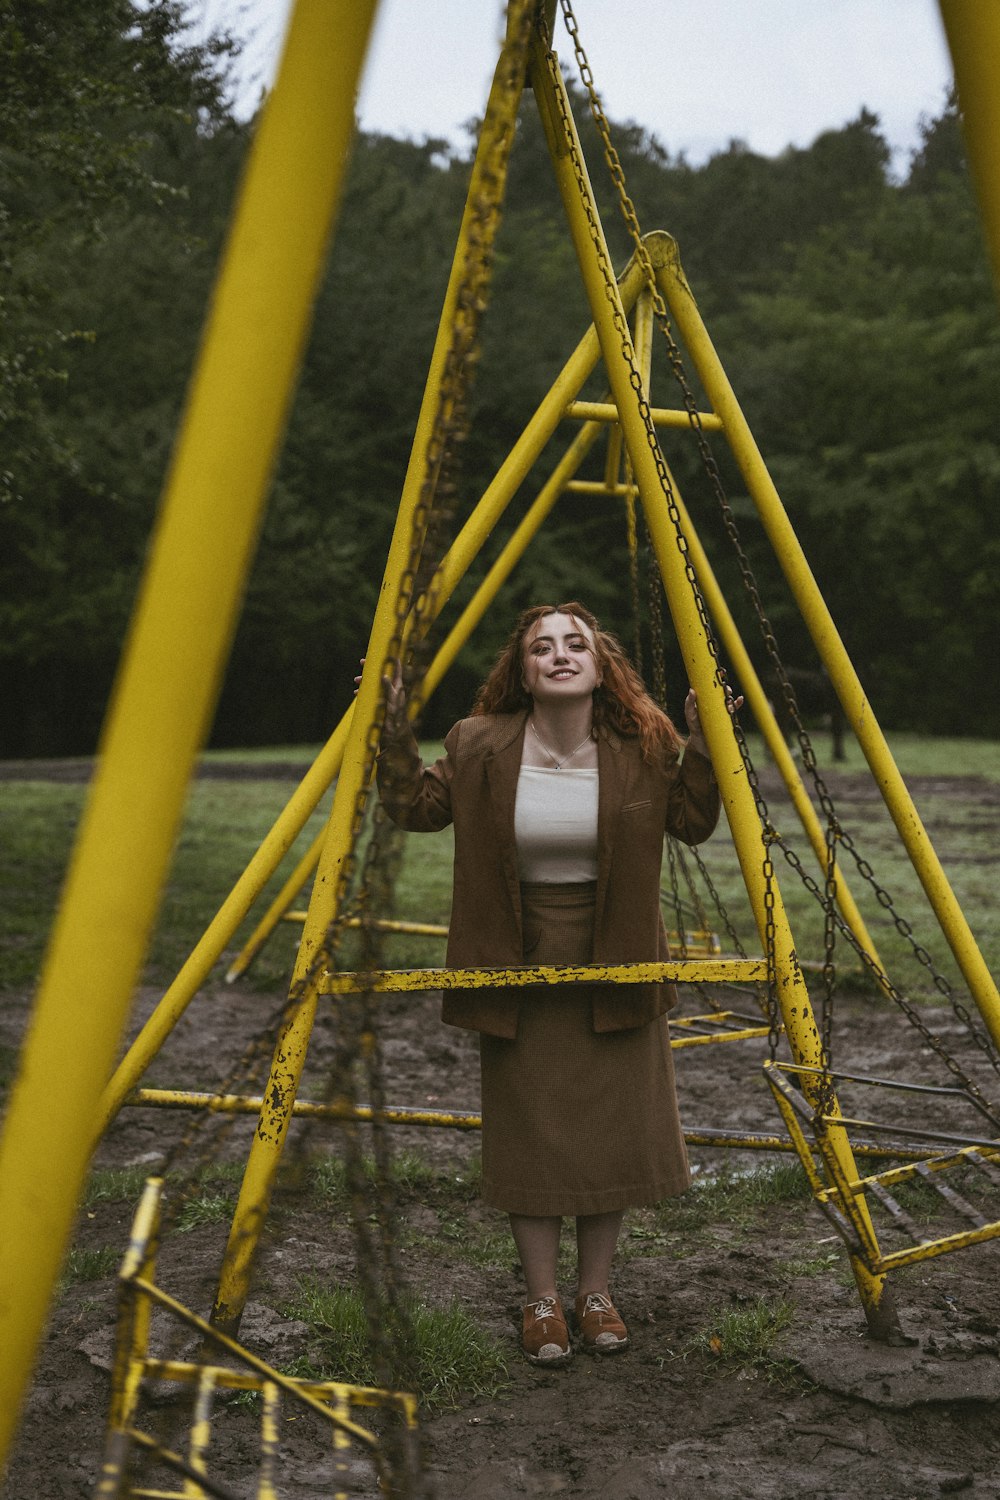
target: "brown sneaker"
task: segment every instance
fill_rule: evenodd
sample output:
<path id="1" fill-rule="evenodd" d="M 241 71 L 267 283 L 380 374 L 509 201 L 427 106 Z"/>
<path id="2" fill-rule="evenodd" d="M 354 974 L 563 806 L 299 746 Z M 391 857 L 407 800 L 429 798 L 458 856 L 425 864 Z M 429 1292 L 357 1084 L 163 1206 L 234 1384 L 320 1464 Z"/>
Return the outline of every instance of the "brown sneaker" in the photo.
<path id="1" fill-rule="evenodd" d="M 587 1354 L 606 1355 L 619 1353 L 629 1346 L 629 1338 L 627 1329 L 608 1295 L 600 1292 L 593 1292 L 578 1295 L 575 1302 L 575 1316 L 583 1349 Z"/>
<path id="2" fill-rule="evenodd" d="M 523 1307 L 522 1350 L 530 1362 L 551 1367 L 567 1363 L 572 1357 L 566 1320 L 558 1297 L 547 1296 Z"/>

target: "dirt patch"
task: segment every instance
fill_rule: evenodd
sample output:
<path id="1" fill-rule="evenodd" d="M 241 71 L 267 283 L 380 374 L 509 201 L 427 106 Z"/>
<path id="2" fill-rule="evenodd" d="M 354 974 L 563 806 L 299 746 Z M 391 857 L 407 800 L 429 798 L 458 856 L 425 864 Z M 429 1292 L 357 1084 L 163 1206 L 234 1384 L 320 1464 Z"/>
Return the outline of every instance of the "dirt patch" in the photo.
<path id="1" fill-rule="evenodd" d="M 806 1199 L 779 1202 L 701 1227 L 654 1230 L 636 1218 L 627 1228 L 615 1288 L 634 1340 L 630 1353 L 604 1364 L 579 1357 L 564 1371 L 540 1373 L 521 1363 L 516 1350 L 519 1284 L 513 1249 L 488 1269 L 471 1264 L 454 1234 L 455 1205 L 425 1186 L 401 1195 L 404 1259 L 412 1287 L 433 1304 L 455 1298 L 509 1349 L 507 1390 L 490 1401 L 436 1414 L 423 1423 L 427 1462 L 439 1500 L 563 1494 L 641 1500 L 666 1493 L 680 1497 L 893 1497 L 998 1495 L 995 1408 L 1000 1396 L 1000 1281 L 996 1248 L 989 1246 L 928 1261 L 895 1277 L 903 1325 L 918 1343 L 893 1350 L 870 1342 L 840 1245 L 827 1222 Z M 53 1314 L 4 1493 L 44 1500 L 91 1495 L 97 1479 L 108 1400 L 115 1282 L 108 1273 L 66 1288 Z M 309 1354 L 311 1330 L 281 1313 L 302 1274 L 352 1282 L 356 1255 L 346 1216 L 316 1203 L 291 1171 L 275 1197 L 244 1332 L 248 1346 L 284 1366 Z M 434 998 L 385 1004 L 385 1055 L 394 1104 L 477 1107 L 475 1039 L 439 1026 Z M 766 1043 L 683 1049 L 676 1057 L 686 1125 L 774 1132 L 776 1116 L 760 1072 Z M 157 1083 L 209 1088 L 219 1083 L 223 1066 L 271 1015 L 274 998 L 219 985 L 193 1003 L 151 1071 Z M 938 1064 L 903 1020 L 879 1003 L 846 1003 L 837 1038 L 844 1066 L 901 1077 L 931 1077 Z M 223 1221 L 168 1236 L 160 1261 L 159 1284 L 202 1315 L 210 1308 L 227 1226 Z M 793 1318 L 765 1369 L 740 1368 L 712 1349 L 705 1333 L 720 1315 L 762 1302 L 789 1304 Z M 98 1152 L 98 1167 L 157 1166 L 187 1128 L 189 1117 L 130 1108 L 113 1125 Z M 222 1405 L 211 1447 L 221 1476 L 239 1493 L 251 1493 L 258 1417 L 244 1406 Z M 304 1497 L 333 1492 L 329 1456 L 316 1441 L 287 1424 L 282 1433 L 284 1493 Z M 477 1138 L 441 1130 L 407 1131 L 393 1140 L 456 1177 L 474 1173 Z M 77 1249 L 122 1252 L 133 1205 L 99 1200 L 80 1213 Z M 770 1164 L 776 1157 L 696 1148 L 691 1155 L 700 1176 Z M 290 1147 L 291 1163 L 335 1145 L 335 1126 L 313 1127 Z M 468 1236 L 505 1227 L 470 1195 L 461 1203 Z M 217 1147 L 224 1160 L 244 1158 L 253 1124 L 242 1119 Z M 329 1016 L 317 1028 L 310 1060 L 315 1087 L 330 1056 Z M 27 1008 L 10 1000 L 4 1008 L 0 1040 L 12 1045 Z M 374 1476 L 358 1461 L 351 1470 L 351 1494 L 376 1494 Z M 147 1016 L 158 996 L 148 991 L 139 996 L 133 1028 Z M 150 1425 L 180 1419 L 153 1402 Z M 954 1018 L 940 1010 L 931 1019 L 947 1035 Z M 882 1114 L 904 1120 L 890 1098 Z M 989 1070 L 972 1060 L 985 1090 Z"/>
<path id="2" fill-rule="evenodd" d="M 456 1302 L 507 1350 L 507 1376 L 500 1394 L 425 1416 L 421 1425 L 427 1469 L 439 1500 L 561 1495 L 612 1500 L 792 1500 L 807 1493 L 819 1500 L 922 1500 L 943 1495 L 999 1497 L 997 1405 L 1000 1400 L 1000 1241 L 922 1262 L 892 1278 L 908 1345 L 893 1349 L 870 1341 L 840 1239 L 809 1197 L 790 1193 L 751 1201 L 712 1192 L 712 1184 L 790 1162 L 786 1155 L 695 1146 L 690 1153 L 700 1184 L 683 1203 L 716 1202 L 716 1213 L 634 1214 L 626 1222 L 614 1291 L 633 1338 L 630 1352 L 606 1363 L 577 1357 L 565 1371 L 537 1372 L 517 1355 L 520 1277 L 502 1216 L 483 1210 L 474 1191 L 479 1138 L 473 1133 L 405 1129 L 392 1136 L 396 1152 L 419 1155 L 429 1175 L 399 1188 L 399 1241 L 409 1286 L 431 1306 Z M 54 1308 L 3 1493 L 10 1500 L 69 1500 L 95 1493 L 107 1416 L 115 1304 L 114 1268 L 127 1243 L 135 1193 L 110 1193 L 81 1208 L 74 1241 L 76 1262 Z M 337 1126 L 295 1124 L 261 1250 L 242 1335 L 248 1347 L 284 1369 L 315 1356 L 315 1329 L 287 1312 L 304 1275 L 344 1286 L 358 1285 L 357 1251 L 346 1208 L 317 1198 L 307 1164 L 338 1149 Z M 382 1037 L 390 1103 L 415 1107 L 479 1107 L 476 1038 L 441 1026 L 434 996 L 385 1000 Z M 198 996 L 151 1067 L 149 1085 L 217 1090 L 247 1043 L 273 1025 L 277 997 L 218 982 Z M 778 1134 L 779 1120 L 762 1073 L 766 1039 L 677 1051 L 678 1084 L 686 1128 Z M 122 1112 L 98 1148 L 97 1168 L 155 1171 L 169 1158 L 187 1173 L 201 1160 L 245 1161 L 255 1122 L 240 1117 L 219 1137 L 206 1130 L 181 1150 L 192 1116 L 133 1107 Z M 835 1043 L 837 1065 L 852 1073 L 941 1085 L 952 1081 L 923 1037 L 885 1002 L 849 995 L 840 1002 Z M 229 1223 L 224 1212 L 166 1236 L 158 1268 L 159 1285 L 200 1315 L 212 1304 Z M 995 1134 L 969 1104 L 851 1083 L 840 1094 L 845 1112 L 860 1119 Z M 255 1494 L 259 1415 L 243 1403 L 223 1401 L 213 1426 L 211 1470 L 238 1495 Z M 285 1412 L 277 1493 L 307 1500 L 334 1493 L 333 1458 L 318 1434 Z M 738 1359 L 719 1332 L 727 1319 L 756 1308 L 785 1309 L 789 1322 L 764 1360 Z M 921 1013 L 990 1100 L 1000 1095 L 1000 1079 L 948 1008 L 922 1006 Z M 319 1098 L 334 1046 L 333 1010 L 320 1014 L 302 1095 Z M 185 1412 L 161 1390 L 143 1408 L 149 1425 L 180 1447 L 186 1442 Z M 0 1010 L 0 1046 L 17 1046 L 28 1016 L 28 996 L 7 994 Z M 980 778 L 927 779 L 922 791 L 974 793 L 983 802 L 1000 803 L 1000 786 Z M 87 780 L 91 762 L 22 768 L 18 777 Z M 378 1494 L 371 1466 L 354 1457 L 342 1482 L 352 1496 Z M 867 779 L 834 772 L 828 779 L 838 801 L 868 800 Z M 158 1323 L 153 1340 L 159 1352 L 189 1356 L 192 1340 Z M 150 1015 L 160 993 L 144 989 L 135 1000 L 132 1035 Z M 243 773 L 299 779 L 303 768 L 276 762 Z M 488 1257 L 469 1253 L 489 1236 L 501 1248 Z M 212 1191 L 232 1196 L 236 1178 L 220 1176 Z M 240 775 L 230 764 L 202 774 Z M 906 1243 L 887 1227 L 884 1243 Z"/>

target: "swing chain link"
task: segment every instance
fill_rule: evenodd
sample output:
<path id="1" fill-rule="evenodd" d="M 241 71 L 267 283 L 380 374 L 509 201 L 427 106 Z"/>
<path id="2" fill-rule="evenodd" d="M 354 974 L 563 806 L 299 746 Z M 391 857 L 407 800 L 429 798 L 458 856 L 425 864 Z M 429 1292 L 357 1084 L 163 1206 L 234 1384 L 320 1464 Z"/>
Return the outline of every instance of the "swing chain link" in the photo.
<path id="1" fill-rule="evenodd" d="M 443 367 L 435 416 L 425 449 L 423 482 L 414 510 L 408 561 L 401 571 L 390 640 L 381 667 L 382 683 L 391 682 L 401 665 L 405 699 L 416 718 L 421 706 L 435 604 L 435 585 L 446 526 L 454 509 L 456 456 L 468 431 L 468 396 L 479 361 L 479 327 L 488 302 L 495 244 L 513 132 L 499 130 L 496 113 L 488 112 L 481 129 L 494 137 L 489 153 L 482 159 L 479 190 L 472 200 L 468 228 L 468 247 Z M 377 1374 L 382 1383 L 413 1387 L 412 1359 L 416 1346 L 398 1264 L 394 1204 L 390 1201 L 391 1155 L 385 1123 L 385 1094 L 373 989 L 369 987 L 339 1004 L 340 1030 L 326 1095 L 356 1109 L 359 1059 L 371 1106 L 375 1180 L 366 1168 L 357 1121 L 345 1120 L 345 1163 L 351 1214 L 358 1248 L 357 1263 Z M 359 971 L 373 976 L 383 968 L 384 934 L 372 917 L 391 913 L 401 848 L 400 835 L 379 804 L 374 807 L 371 832 L 360 869 L 357 852 L 369 802 L 370 785 L 381 746 L 386 710 L 386 693 L 380 694 L 364 742 L 364 771 L 352 813 L 348 847 L 338 869 L 336 897 L 337 916 L 292 991 L 293 1005 L 318 983 L 323 971 L 335 966 L 348 912 L 360 919 L 361 949 Z M 520 86 L 526 68 L 535 0 L 512 0 L 503 57 L 508 90 Z M 383 1460 L 382 1487 L 392 1496 L 426 1496 L 429 1482 L 401 1436 Z"/>
<path id="2" fill-rule="evenodd" d="M 762 819 L 762 830 L 764 849 L 763 869 L 764 887 L 763 899 L 764 917 L 764 952 L 767 968 L 766 1002 L 768 1025 L 768 1045 L 770 1062 L 775 1062 L 782 1028 L 777 988 L 777 932 L 775 918 L 775 874 L 771 851 L 772 846 L 777 840 L 777 833 L 766 814 Z"/>
<path id="3" fill-rule="evenodd" d="M 796 694 L 783 663 L 774 629 L 768 617 L 697 408 L 669 322 L 669 318 L 641 232 L 633 202 L 628 194 L 623 168 L 610 137 L 610 127 L 598 96 L 570 0 L 560 0 L 561 6 L 610 174 L 618 192 L 619 208 L 643 268 L 657 321 L 666 342 L 669 362 L 679 386 L 704 469 L 714 493 L 741 572 L 788 715 L 794 725 L 804 767 L 808 772 L 827 823 L 827 832 L 850 853 L 859 872 L 910 947 L 915 958 L 924 967 L 979 1051 L 1000 1075 L 1000 1059 L 989 1038 L 934 964 L 932 956 L 913 936 L 912 925 L 898 913 L 890 893 L 878 883 L 870 863 L 861 856 L 848 832 L 842 827 L 830 793 L 820 771 L 811 740 L 803 722 Z M 826 910 L 825 924 L 843 925 L 826 907 L 836 896 L 836 881 L 818 897 Z M 949 1070 L 964 1079 L 965 1075 L 939 1042 L 935 1050 L 948 1060 Z M 755 798 L 767 819 L 766 804 L 755 785 Z M 746 745 L 739 725 L 735 726 L 742 753 Z M 885 987 L 900 1004 L 898 992 L 885 981 Z M 930 1034 L 921 1021 L 914 1022 L 923 1035 Z M 790 853 L 783 841 L 778 840 L 787 859 Z M 904 1006 L 911 1019 L 917 1014 Z M 876 962 L 868 965 L 880 973 Z"/>
<path id="4" fill-rule="evenodd" d="M 552 51 L 544 20 L 539 18 L 539 33 L 545 45 L 545 59 L 563 124 L 564 138 L 587 220 L 590 236 L 605 287 L 613 321 L 656 469 L 657 476 L 709 654 L 714 662 L 716 683 L 725 690 L 726 674 L 694 569 L 670 475 L 662 453 L 628 328 L 617 297 L 617 287 L 599 224 L 596 220 L 586 177 L 568 113 L 556 54 Z M 624 190 L 624 174 L 610 138 L 608 123 L 600 105 L 569 1 L 562 0 L 563 13 L 577 52 L 577 60 L 590 96 L 592 109 L 605 146 L 605 155 L 619 188 L 619 192 L 657 320 L 662 328 L 667 322 L 666 309 L 630 198 Z M 769 820 L 747 743 L 736 714 L 731 721 L 761 821 L 762 833 Z M 776 964 L 773 957 L 768 961 L 769 975 L 767 1001 L 772 1046 L 776 1049 L 780 1029 L 776 984 Z M 773 915 L 773 865 L 765 882 L 771 894 L 770 939 L 773 950 L 775 943 Z M 701 426 L 692 394 L 688 413 L 693 424 Z M 680 365 L 680 354 L 667 331 L 674 354 L 670 362 Z M 770 863 L 766 840 L 764 846 L 765 874 Z M 732 925 L 726 913 L 727 928 L 732 934 Z"/>

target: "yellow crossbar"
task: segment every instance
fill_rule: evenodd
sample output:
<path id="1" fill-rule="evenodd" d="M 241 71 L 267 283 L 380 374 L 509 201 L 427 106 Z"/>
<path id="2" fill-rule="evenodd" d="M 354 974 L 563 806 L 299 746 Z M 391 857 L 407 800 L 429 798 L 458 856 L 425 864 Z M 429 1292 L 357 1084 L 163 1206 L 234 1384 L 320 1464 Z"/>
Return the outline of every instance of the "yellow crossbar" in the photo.
<path id="1" fill-rule="evenodd" d="M 378 971 L 370 974 L 356 972 L 324 973 L 317 991 L 325 995 L 513 987 L 579 983 L 598 984 L 648 984 L 668 981 L 699 983 L 767 982 L 767 963 L 762 959 L 713 959 L 615 965 L 479 967 L 461 969 L 437 968 Z"/>
<path id="2" fill-rule="evenodd" d="M 564 415 L 569 418 L 618 423 L 620 414 L 617 404 L 579 400 L 575 400 L 567 404 Z M 691 420 L 687 410 L 654 407 L 649 410 L 654 425 L 672 428 L 691 428 Z M 699 417 L 702 428 L 706 430 L 722 430 L 722 419 L 713 413 L 700 413 Z"/>

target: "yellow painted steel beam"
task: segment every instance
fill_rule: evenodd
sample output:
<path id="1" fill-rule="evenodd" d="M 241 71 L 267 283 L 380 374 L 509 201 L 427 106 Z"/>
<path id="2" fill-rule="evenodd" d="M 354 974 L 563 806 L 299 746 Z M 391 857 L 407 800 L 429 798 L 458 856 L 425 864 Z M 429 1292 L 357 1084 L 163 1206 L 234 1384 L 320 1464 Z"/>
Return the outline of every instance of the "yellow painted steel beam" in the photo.
<path id="1" fill-rule="evenodd" d="M 423 702 L 436 690 L 538 530 L 601 432 L 600 424 L 586 423 L 567 450 L 445 640 L 429 668 L 423 684 Z M 521 453 L 515 463 L 508 459 L 457 538 L 452 550 L 458 549 L 459 563 L 465 570 L 520 484 L 527 453 Z M 246 970 L 318 862 L 325 833 L 321 834 L 245 945 L 229 972 L 234 978 Z M 549 393 L 522 439 L 530 433 L 535 460 L 558 423 L 557 406 Z M 597 359 L 596 335 L 583 340 L 562 373 L 574 369 L 570 380 L 583 383 Z M 435 606 L 440 611 L 460 577 L 457 564 L 433 591 Z M 632 280 L 632 296 L 638 285 Z M 119 1093 L 119 1105 L 126 1092 Z"/>
<path id="2" fill-rule="evenodd" d="M 194 1091 L 159 1089 L 138 1089 L 125 1100 L 127 1106 L 151 1108 L 196 1110 L 230 1115 L 259 1113 L 265 1101 L 262 1096 L 222 1095 Z M 380 1120 L 394 1125 L 481 1129 L 481 1116 L 475 1113 L 450 1110 L 429 1110 L 406 1107 L 388 1107 L 377 1114 Z M 353 1120 L 369 1124 L 374 1119 L 374 1111 L 368 1106 L 352 1106 L 342 1101 L 323 1103 L 296 1098 L 292 1110 L 294 1116 L 308 1119 Z"/>
<path id="3" fill-rule="evenodd" d="M 145 1375 L 151 1381 L 170 1381 L 180 1384 L 196 1384 L 202 1370 L 209 1370 L 220 1388 L 235 1390 L 260 1390 L 270 1380 L 258 1373 L 222 1365 L 208 1366 L 177 1360 L 149 1357 L 144 1362 Z M 290 1377 L 297 1391 L 302 1390 L 322 1400 L 334 1396 L 346 1396 L 352 1405 L 370 1406 L 398 1405 L 404 1409 L 408 1394 L 377 1387 L 359 1387 L 335 1381 L 310 1380 L 300 1377 Z"/>
<path id="4" fill-rule="evenodd" d="M 926 1161 L 926 1166 L 934 1173 L 949 1171 L 962 1165 L 973 1153 L 1000 1166 L 1000 1143 L 988 1146 L 966 1146 L 945 1157 L 938 1156 Z M 901 1181 L 913 1180 L 914 1170 L 912 1166 L 902 1166 L 876 1174 L 874 1178 L 864 1177 L 851 1184 L 853 1190 L 863 1192 L 873 1180 L 877 1181 L 884 1187 L 890 1187 Z"/>
<path id="5" fill-rule="evenodd" d="M 614 404 L 578 400 L 568 403 L 564 415 L 568 418 L 597 421 L 607 423 L 618 422 L 618 408 Z M 688 411 L 669 408 L 655 408 L 650 408 L 650 415 L 654 425 L 665 428 L 690 430 L 691 423 Z M 705 430 L 722 430 L 722 420 L 712 413 L 700 413 L 700 423 Z"/>
<path id="6" fill-rule="evenodd" d="M 929 1240 L 905 1250 L 882 1253 L 872 1262 L 880 1274 L 885 1274 L 922 1261 L 936 1258 L 947 1253 L 987 1242 L 1000 1236 L 1000 1222 L 995 1222 L 982 1228 L 959 1232 L 933 1240 Z"/>
<path id="7" fill-rule="evenodd" d="M 252 1265 L 288 1128 L 315 1017 L 318 989 L 313 970 L 338 911 L 340 874 L 355 844 L 357 816 L 369 791 L 369 726 L 376 723 L 384 694 L 383 678 L 397 631 L 397 604 L 410 563 L 431 459 L 431 441 L 441 402 L 454 324 L 463 315 L 458 303 L 474 243 L 481 233 L 479 201 L 489 197 L 488 180 L 496 168 L 497 155 L 513 137 L 524 77 L 512 77 L 506 49 L 498 61 L 472 170 L 470 187 L 396 520 L 367 649 L 353 717 L 292 980 L 293 1007 L 276 1043 L 265 1100 L 252 1144 L 225 1254 L 211 1321 L 223 1331 L 237 1330 L 249 1290 Z"/>
<path id="8" fill-rule="evenodd" d="M 328 741 L 120 1065 L 101 1100 L 98 1131 L 103 1132 L 193 998 L 339 771 L 353 711 L 352 705 Z M 593 328 L 581 340 L 452 546 L 456 559 L 439 573 L 433 592 L 436 610 L 441 610 L 558 426 L 565 405 L 587 380 L 600 354 Z M 326 831 L 320 832 L 226 973 L 231 982 L 245 972 L 317 866 Z M 425 700 L 444 676 L 465 640 L 507 577 L 498 563 L 453 631 L 428 674 L 425 684 Z M 509 571 L 558 498 L 558 489 L 551 480 L 544 488 L 503 553 Z M 600 424 L 587 424 L 556 471 L 563 476 L 577 468 L 601 432 Z M 630 308 L 641 286 L 641 269 L 633 259 L 620 281 L 623 304 Z"/>
<path id="9" fill-rule="evenodd" d="M 610 965 L 431 968 L 381 971 L 373 974 L 346 972 L 324 973 L 319 982 L 319 993 L 331 995 L 358 993 L 391 993 L 415 991 L 462 990 L 585 983 L 622 985 L 660 983 L 669 981 L 690 983 L 767 982 L 767 965 L 765 959 L 705 959 Z"/>
<path id="10" fill-rule="evenodd" d="M 344 921 L 341 925 L 351 929 L 358 929 L 364 926 L 381 932 L 397 934 L 446 938 L 448 934 L 448 926 L 399 920 L 379 919 L 365 920 L 354 917 Z M 305 922 L 307 914 L 307 910 L 289 910 L 284 915 L 284 920 L 291 922 Z"/>
<path id="11" fill-rule="evenodd" d="M 670 468 L 666 463 L 688 551 L 708 611 L 737 683 L 759 728 L 768 750 L 781 776 L 824 879 L 826 874 L 826 851 L 825 832 L 777 721 L 767 694 L 760 680 Z M 833 875 L 838 909 L 861 948 L 871 956 L 880 974 L 885 975 L 885 970 L 874 942 L 853 896 L 848 882 L 838 862 Z M 662 260 L 668 264 L 677 250 L 671 236 L 662 235 Z M 883 980 L 879 985 L 888 994 L 888 984 Z"/>
<path id="12" fill-rule="evenodd" d="M 354 1439 L 370 1449 L 376 1449 L 380 1443 L 378 1437 L 359 1425 L 342 1420 L 293 1377 L 282 1374 L 243 1346 L 194 1313 L 173 1297 L 151 1282 L 137 1277 L 131 1284 L 135 1293 L 158 1305 L 233 1358 L 246 1365 L 260 1377 L 273 1383 L 286 1393 L 332 1424 L 342 1425 Z"/>
<path id="13" fill-rule="evenodd" d="M 51 944 L 0 1149 L 0 1222 L 19 1229 L 0 1235 L 0 1460 L 7 1451 L 66 1244 L 89 1155 L 100 1092 L 111 1070 L 173 849 L 191 771 L 211 714 L 305 337 L 353 132 L 354 95 L 374 11 L 374 0 L 298 0 L 280 73 L 253 145 L 164 495 L 157 528 Z"/>
<path id="14" fill-rule="evenodd" d="M 225 979 L 228 984 L 235 983 L 246 971 L 255 955 L 266 942 L 282 919 L 290 919 L 291 915 L 288 909 L 303 889 L 318 864 L 325 834 L 325 827 L 319 831 L 307 850 L 300 858 L 248 941 L 226 971 Z M 335 762 L 331 764 L 331 773 L 326 782 L 327 787 L 339 769 L 350 712 L 340 721 L 345 733 L 339 735 Z M 304 911 L 300 919 L 304 921 Z"/>
<path id="15" fill-rule="evenodd" d="M 125 1105 L 138 1107 L 198 1110 L 228 1114 L 258 1114 L 263 1101 L 260 1096 L 217 1095 L 209 1093 L 177 1090 L 139 1089 L 129 1096 Z M 401 1106 L 383 1108 L 377 1113 L 381 1122 L 405 1127 L 480 1130 L 483 1118 L 477 1112 L 452 1110 L 429 1110 Z M 796 1149 L 787 1136 L 687 1127 L 684 1132 L 686 1143 L 732 1149 L 755 1149 L 791 1152 Z M 353 1120 L 363 1124 L 372 1122 L 375 1112 L 368 1106 L 351 1106 L 341 1102 L 324 1104 L 297 1098 L 293 1107 L 294 1116 L 310 1119 Z M 915 1147 L 912 1142 L 889 1141 L 884 1143 L 856 1140 L 851 1143 L 856 1157 L 926 1160 L 930 1154 L 927 1148 Z M 672 1038 L 672 1047 L 685 1044 Z"/>
<path id="16" fill-rule="evenodd" d="M 671 1049 L 676 1050 L 699 1046 L 731 1043 L 744 1040 L 758 1039 L 769 1035 L 769 1025 L 753 1026 L 707 1034 L 682 1037 L 672 1036 L 671 1041 Z"/>
<path id="17" fill-rule="evenodd" d="M 638 494 L 635 486 L 623 483 L 609 484 L 605 481 L 595 481 L 577 480 L 571 482 L 567 487 L 568 491 L 572 493 L 600 495 L 616 499 Z"/>
<path id="18" fill-rule="evenodd" d="M 129 1096 L 126 1105 L 145 1108 L 183 1109 L 228 1114 L 257 1114 L 263 1101 L 260 1096 L 219 1095 L 178 1090 L 140 1089 Z M 400 1106 L 381 1109 L 377 1115 L 382 1123 L 410 1128 L 441 1128 L 474 1131 L 482 1128 L 482 1116 L 477 1112 L 454 1110 L 429 1110 Z M 688 1145 L 710 1146 L 725 1149 L 755 1149 L 791 1153 L 797 1149 L 788 1137 L 758 1132 L 743 1132 L 686 1126 L 683 1136 Z M 372 1123 L 375 1113 L 369 1106 L 352 1106 L 335 1102 L 328 1105 L 296 1098 L 293 1111 L 295 1116 L 308 1119 L 351 1120 L 364 1124 Z M 932 1155 L 932 1149 L 897 1140 L 883 1142 L 854 1139 L 851 1145 L 856 1157 L 927 1161 Z M 672 1047 L 686 1045 L 672 1038 Z"/>
<path id="19" fill-rule="evenodd" d="M 679 538 L 667 511 L 660 475 L 625 351 L 634 359 L 628 327 L 607 271 L 610 259 L 557 59 L 536 39 L 531 60 L 531 77 L 557 180 L 627 446 L 689 679 L 698 694 L 701 717 L 741 868 L 762 940 L 771 922 L 776 960 L 776 987 L 788 1038 L 796 1059 L 819 1064 L 823 1049 L 776 879 L 765 883 L 761 827 L 702 624 L 695 607 Z M 896 1318 L 883 1280 L 854 1265 L 857 1283 L 871 1331 L 886 1339 L 892 1336 Z M 846 1133 L 837 1131 L 832 1138 L 846 1168 L 854 1168 Z M 712 408 L 724 416 L 719 401 L 705 382 Z"/>
<path id="20" fill-rule="evenodd" d="M 1000 1047 L 1000 995 L 941 865 L 834 623 L 703 322 L 675 251 L 672 259 L 659 269 L 657 280 L 714 409 L 723 419 L 726 436 L 800 611 L 871 770 L 915 870 L 996 1047 Z"/>
<path id="21" fill-rule="evenodd" d="M 1000 123 L 1000 11 L 995 4 L 982 0 L 939 0 L 940 10 L 952 59 L 962 118 L 962 125 L 986 239 L 997 287 L 1000 292 Z"/>

